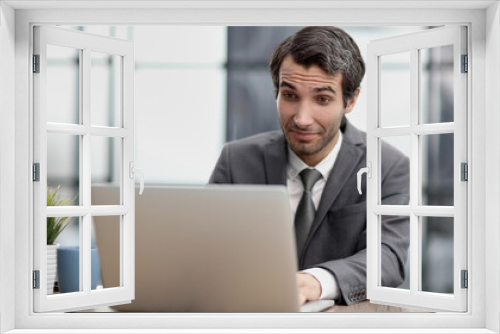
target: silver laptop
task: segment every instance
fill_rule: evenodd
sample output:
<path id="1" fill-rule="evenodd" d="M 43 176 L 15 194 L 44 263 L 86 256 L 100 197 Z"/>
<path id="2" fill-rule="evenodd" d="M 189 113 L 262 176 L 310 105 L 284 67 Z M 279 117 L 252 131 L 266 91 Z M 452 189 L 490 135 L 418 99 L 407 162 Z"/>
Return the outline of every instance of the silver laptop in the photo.
<path id="1" fill-rule="evenodd" d="M 135 299 L 132 303 L 113 307 L 116 311 L 131 312 L 295 312 L 299 310 L 296 282 L 297 267 L 295 245 L 288 195 L 284 186 L 274 186 L 211 185 L 204 187 L 180 187 L 150 186 L 145 189 L 143 195 L 136 193 L 135 246 Z M 116 224 L 106 224 L 107 217 L 94 217 L 96 240 L 100 255 L 102 279 L 104 288 L 119 286 L 119 254 L 116 242 Z M 110 198 L 119 196 L 117 187 L 92 187 L 92 205 L 109 204 Z M 333 301 L 320 301 L 304 305 L 302 311 L 318 311 L 332 305 Z"/>

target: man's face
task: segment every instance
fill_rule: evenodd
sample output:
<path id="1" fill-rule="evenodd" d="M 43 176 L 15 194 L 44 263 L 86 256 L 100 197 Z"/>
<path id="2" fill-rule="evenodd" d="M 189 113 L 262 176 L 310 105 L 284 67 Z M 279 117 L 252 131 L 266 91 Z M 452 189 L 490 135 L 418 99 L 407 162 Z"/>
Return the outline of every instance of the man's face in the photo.
<path id="1" fill-rule="evenodd" d="M 343 107 L 342 74 L 333 76 L 325 72 L 319 66 L 314 65 L 307 69 L 295 62 L 291 56 L 287 56 L 280 67 L 279 88 L 277 103 L 278 115 L 285 136 L 292 151 L 300 158 L 310 166 L 314 166 L 327 156 L 337 142 L 339 129 L 343 115 L 350 112 L 354 107 L 359 91 L 359 87 L 356 96 L 349 101 L 347 107 Z"/>

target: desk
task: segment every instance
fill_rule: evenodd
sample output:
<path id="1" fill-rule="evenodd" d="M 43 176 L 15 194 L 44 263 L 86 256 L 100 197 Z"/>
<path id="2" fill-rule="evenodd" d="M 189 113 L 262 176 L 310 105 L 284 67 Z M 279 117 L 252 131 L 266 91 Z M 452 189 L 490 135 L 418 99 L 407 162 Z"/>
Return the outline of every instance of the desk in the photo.
<path id="1" fill-rule="evenodd" d="M 325 312 L 348 313 L 400 313 L 404 313 L 427 312 L 422 310 L 398 307 L 371 303 L 368 300 L 348 306 L 342 305 L 336 305 L 324 311 Z"/>
<path id="2" fill-rule="evenodd" d="M 368 301 L 364 301 L 362 302 L 350 306 L 340 305 L 336 305 L 324 311 L 324 312 L 345 313 L 403 313 L 426 312 L 421 310 L 390 306 L 371 303 Z M 116 312 L 109 307 L 100 307 L 102 308 L 89 309 L 91 310 L 77 311 L 78 312 L 92 313 L 99 312 L 97 313 Z"/>

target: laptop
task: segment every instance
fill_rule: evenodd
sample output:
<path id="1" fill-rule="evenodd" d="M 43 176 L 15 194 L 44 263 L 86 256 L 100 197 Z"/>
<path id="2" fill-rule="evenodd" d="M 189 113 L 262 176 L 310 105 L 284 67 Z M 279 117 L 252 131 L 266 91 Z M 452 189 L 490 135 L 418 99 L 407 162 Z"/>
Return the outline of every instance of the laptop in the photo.
<path id="1" fill-rule="evenodd" d="M 316 301 L 299 307 L 296 283 L 297 263 L 293 228 L 287 192 L 285 186 L 210 185 L 201 187 L 148 186 L 140 196 L 136 188 L 135 207 L 135 299 L 131 303 L 112 307 L 115 311 L 128 312 L 297 312 L 301 310 L 307 312 L 320 311 L 333 305 L 334 301 Z M 120 286 L 119 268 L 120 258 L 116 224 L 105 223 L 112 217 L 94 217 L 95 235 L 100 258 L 103 288 Z M 92 205 L 108 204 L 111 197 L 119 198 L 119 188 L 107 186 L 92 186 Z"/>

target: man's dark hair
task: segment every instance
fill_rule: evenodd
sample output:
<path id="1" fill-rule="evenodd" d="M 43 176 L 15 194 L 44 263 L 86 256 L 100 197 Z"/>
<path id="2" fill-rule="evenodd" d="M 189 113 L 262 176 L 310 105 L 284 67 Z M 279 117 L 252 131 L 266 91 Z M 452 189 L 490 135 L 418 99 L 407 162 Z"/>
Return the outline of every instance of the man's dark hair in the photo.
<path id="1" fill-rule="evenodd" d="M 327 73 L 332 75 L 336 75 L 342 72 L 342 85 L 344 108 L 350 100 L 355 96 L 356 90 L 359 87 L 365 73 L 365 65 L 357 45 L 350 35 L 340 28 L 328 26 L 329 27 L 307 27 L 302 29 L 284 40 L 276 49 L 272 55 L 270 63 L 270 70 L 275 90 L 276 98 L 279 91 L 279 74 L 281 65 L 284 59 L 290 54 L 297 65 L 298 64 L 308 68 L 313 65 L 317 65 Z"/>

